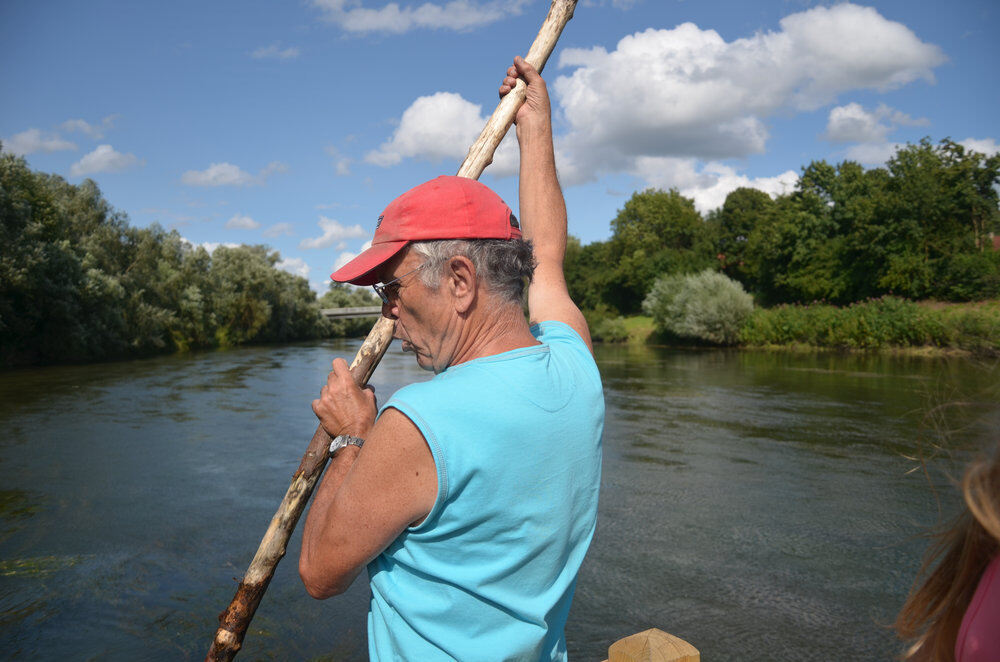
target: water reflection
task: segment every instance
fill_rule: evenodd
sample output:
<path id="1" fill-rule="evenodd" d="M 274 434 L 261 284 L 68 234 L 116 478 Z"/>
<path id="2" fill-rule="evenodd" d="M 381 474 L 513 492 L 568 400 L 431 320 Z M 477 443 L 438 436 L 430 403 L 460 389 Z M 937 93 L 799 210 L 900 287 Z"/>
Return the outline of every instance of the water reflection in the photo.
<path id="1" fill-rule="evenodd" d="M 608 402 L 602 494 L 597 535 L 582 572 L 567 634 L 573 659 L 603 659 L 609 642 L 647 627 L 658 626 L 693 641 L 708 659 L 883 659 L 897 650 L 885 628 L 912 579 L 923 543 L 913 535 L 936 518 L 938 504 L 910 459 L 934 444 L 947 450 L 931 464 L 934 483 L 947 488 L 949 476 L 1000 424 L 996 366 L 949 359 L 670 350 L 661 348 L 604 346 L 598 352 Z M 215 616 L 227 604 L 316 426 L 310 408 L 334 356 L 351 359 L 359 343 L 333 341 L 280 347 L 261 347 L 109 364 L 29 369 L 0 374 L 0 463 L 6 480 L 0 495 L 0 647 L 14 658 L 202 659 L 214 628 Z M 290 560 L 280 565 L 241 654 L 246 659 L 364 659 L 367 591 L 363 581 L 335 600 L 318 603 L 305 596 Z M 407 355 L 391 350 L 372 382 L 381 401 L 404 383 L 429 378 Z M 299 554 L 295 535 L 287 556 Z M 942 491 L 945 510 L 955 501 Z"/>

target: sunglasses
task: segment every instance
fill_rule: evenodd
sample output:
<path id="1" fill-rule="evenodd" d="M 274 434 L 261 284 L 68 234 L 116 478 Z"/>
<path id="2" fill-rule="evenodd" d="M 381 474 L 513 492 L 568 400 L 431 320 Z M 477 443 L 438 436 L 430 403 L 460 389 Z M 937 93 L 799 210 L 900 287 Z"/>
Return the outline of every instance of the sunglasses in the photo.
<path id="1" fill-rule="evenodd" d="M 421 264 L 420 266 L 386 283 L 380 285 L 378 284 L 372 285 L 375 292 L 385 304 L 391 304 L 393 300 L 397 297 L 400 287 L 400 280 L 418 271 L 423 268 L 426 264 Z"/>

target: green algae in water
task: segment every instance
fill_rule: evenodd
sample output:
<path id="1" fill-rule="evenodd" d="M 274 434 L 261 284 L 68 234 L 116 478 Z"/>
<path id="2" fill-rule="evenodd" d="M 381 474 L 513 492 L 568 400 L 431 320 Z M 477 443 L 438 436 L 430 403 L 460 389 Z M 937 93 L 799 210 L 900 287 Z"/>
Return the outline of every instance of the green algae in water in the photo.
<path id="1" fill-rule="evenodd" d="M 21 559 L 8 559 L 0 560 L 0 576 L 7 577 L 32 577 L 39 578 L 48 576 L 58 571 L 74 567 L 83 561 L 85 557 L 81 556 L 41 556 Z"/>
<path id="2" fill-rule="evenodd" d="M 34 515 L 41 508 L 38 497 L 23 490 L 0 490 L 0 517 L 6 520 L 18 520 L 25 519 Z"/>

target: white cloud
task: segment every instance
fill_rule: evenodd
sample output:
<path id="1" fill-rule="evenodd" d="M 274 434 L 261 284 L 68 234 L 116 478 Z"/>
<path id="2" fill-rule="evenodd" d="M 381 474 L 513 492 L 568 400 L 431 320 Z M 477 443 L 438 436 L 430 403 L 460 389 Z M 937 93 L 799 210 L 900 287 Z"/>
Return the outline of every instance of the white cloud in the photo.
<path id="1" fill-rule="evenodd" d="M 350 167 L 352 159 L 342 154 L 339 149 L 332 145 L 326 147 L 325 150 L 330 156 L 334 158 L 334 165 L 336 176 L 348 176 L 351 174 Z"/>
<path id="2" fill-rule="evenodd" d="M 300 276 L 307 279 L 310 272 L 310 266 L 301 258 L 287 258 L 280 261 L 276 264 L 277 268 L 281 269 L 293 275 Z"/>
<path id="3" fill-rule="evenodd" d="M 213 163 L 204 171 L 188 170 L 182 176 L 181 181 L 185 184 L 195 186 L 247 186 L 255 183 L 254 177 L 233 164 L 225 163 Z"/>
<path id="4" fill-rule="evenodd" d="M 117 151 L 109 144 L 102 144 L 72 165 L 69 172 L 73 176 L 80 176 L 105 172 L 120 172 L 142 164 L 134 154 L 124 154 Z"/>
<path id="5" fill-rule="evenodd" d="M 284 235 L 290 236 L 294 235 L 294 226 L 290 223 L 284 222 L 273 225 L 262 232 L 262 235 L 266 237 L 276 237 Z"/>
<path id="6" fill-rule="evenodd" d="M 439 92 L 434 95 L 419 97 L 403 113 L 392 137 L 375 150 L 366 154 L 365 161 L 383 167 L 396 165 L 406 158 L 415 158 L 436 163 L 445 160 L 463 161 L 470 146 L 479 135 L 487 120 L 483 115 L 481 106 L 468 101 L 458 94 L 449 92 Z M 517 171 L 517 151 L 510 131 L 496 152 L 490 173 L 497 176 L 509 175 Z"/>
<path id="7" fill-rule="evenodd" d="M 322 10 L 325 18 L 349 32 L 365 33 L 370 32 L 381 32 L 398 34 L 417 29 L 443 29 L 461 31 L 483 26 L 521 13 L 530 0 L 493 0 L 482 2 L 471 0 L 454 0 L 444 3 L 425 2 L 416 6 L 401 6 L 395 2 L 391 2 L 378 9 L 363 6 L 360 0 L 313 0 L 313 5 Z"/>
<path id="8" fill-rule="evenodd" d="M 899 148 L 904 146 L 902 143 L 889 142 L 873 142 L 871 143 L 860 143 L 850 146 L 844 156 L 848 160 L 857 162 L 863 165 L 872 166 L 879 166 L 883 164 L 894 156 Z"/>
<path id="9" fill-rule="evenodd" d="M 851 103 L 847 105 L 834 108 L 830 111 L 826 133 L 827 140 L 838 142 L 871 142 L 883 140 L 888 133 L 890 127 L 880 123 L 876 115 L 867 111 L 857 103 Z"/>
<path id="10" fill-rule="evenodd" d="M 280 162 L 271 162 L 255 176 L 228 162 L 222 163 L 213 163 L 204 171 L 189 170 L 182 174 L 181 180 L 185 185 L 208 187 L 233 186 L 237 187 L 263 185 L 268 177 L 274 173 L 287 171 L 287 165 Z"/>
<path id="11" fill-rule="evenodd" d="M 863 165 L 874 166 L 880 166 L 893 157 L 898 149 L 904 146 L 900 143 L 894 142 L 871 142 L 869 143 L 861 143 L 851 146 L 846 150 L 845 158 L 849 160 L 855 161 Z"/>
<path id="12" fill-rule="evenodd" d="M 336 259 L 332 268 L 331 273 L 336 271 L 358 256 L 362 252 L 371 247 L 371 239 L 362 244 L 362 245 L 357 253 L 346 251 L 341 252 Z"/>
<path id="13" fill-rule="evenodd" d="M 338 256 L 334 263 L 331 273 L 336 271 L 345 265 L 356 257 L 360 253 L 354 253 L 347 251 L 342 251 Z"/>
<path id="14" fill-rule="evenodd" d="M 896 151 L 901 147 L 900 143 L 888 140 L 888 136 L 900 126 L 918 126 L 930 124 L 926 118 L 915 118 L 881 103 L 874 110 L 869 110 L 854 102 L 831 109 L 824 138 L 833 142 L 852 143 L 845 151 L 845 158 L 870 166 L 880 166 L 893 157 Z"/>
<path id="15" fill-rule="evenodd" d="M 872 111 L 867 110 L 857 103 L 850 103 L 830 110 L 825 137 L 830 141 L 839 142 L 877 143 L 884 142 L 888 134 L 899 126 L 913 126 L 930 124 L 925 118 L 915 119 L 882 103 Z"/>
<path id="16" fill-rule="evenodd" d="M 358 224 L 351 226 L 344 226 L 335 220 L 321 216 L 318 224 L 323 232 L 319 237 L 305 239 L 300 242 L 300 248 L 307 249 L 318 249 L 327 248 L 335 244 L 341 244 L 345 239 L 366 237 L 367 233 Z"/>
<path id="17" fill-rule="evenodd" d="M 223 246 L 231 248 L 235 248 L 240 245 L 236 243 L 226 242 L 206 242 L 196 243 L 182 236 L 181 240 L 195 249 L 199 247 L 205 248 L 208 253 L 213 253 L 218 247 Z"/>
<path id="18" fill-rule="evenodd" d="M 743 187 L 759 189 L 773 196 L 793 192 L 798 180 L 798 174 L 790 170 L 773 177 L 750 178 L 729 166 L 716 162 L 710 162 L 700 167 L 696 159 L 671 157 L 638 157 L 633 174 L 643 178 L 648 185 L 664 189 L 677 188 L 681 194 L 694 200 L 696 208 L 703 213 L 722 206 L 727 195 L 733 190 Z"/>
<path id="19" fill-rule="evenodd" d="M 55 133 L 43 134 L 39 129 L 31 128 L 3 140 L 3 150 L 22 157 L 37 152 L 51 152 L 67 150 L 74 150 L 78 147 L 72 142 L 65 140 Z"/>
<path id="20" fill-rule="evenodd" d="M 764 120 L 775 114 L 812 110 L 832 101 L 841 93 L 856 89 L 890 90 L 920 79 L 933 81 L 933 68 L 946 60 L 938 46 L 921 42 L 907 26 L 885 19 L 874 9 L 846 3 L 792 14 L 780 21 L 780 30 L 726 42 L 718 33 L 686 23 L 670 30 L 648 30 L 622 38 L 614 50 L 569 48 L 562 51 L 558 66 L 576 68 L 571 74 L 558 77 L 552 85 L 570 131 L 561 144 L 569 161 L 562 161 L 563 180 L 575 184 L 605 172 L 634 170 L 636 157 L 695 157 L 707 160 L 740 157 L 763 151 L 769 135 Z"/>
<path id="21" fill-rule="evenodd" d="M 62 130 L 70 132 L 81 132 L 93 139 L 98 140 L 103 138 L 106 132 L 112 128 L 115 121 L 120 116 L 116 115 L 110 115 L 103 118 L 100 124 L 91 124 L 81 119 L 71 119 L 64 122 L 59 126 Z"/>
<path id="22" fill-rule="evenodd" d="M 561 181 L 566 185 L 580 184 L 610 172 L 640 172 L 639 158 L 693 158 L 711 162 L 764 152 L 769 135 L 766 120 L 773 115 L 813 110 L 833 101 L 840 93 L 857 89 L 889 90 L 920 79 L 933 81 L 933 68 L 946 60 L 938 47 L 920 41 L 907 26 L 885 19 L 876 10 L 847 3 L 792 14 L 781 20 L 780 29 L 726 42 L 717 32 L 686 23 L 671 30 L 648 30 L 622 38 L 615 50 L 569 48 L 562 51 L 558 66 L 575 70 L 554 80 L 550 86 L 569 131 L 555 140 Z M 392 136 L 364 159 L 382 167 L 395 165 L 408 158 L 432 161 L 461 160 L 485 123 L 481 107 L 453 93 L 443 92 L 416 99 L 403 113 Z M 860 113 L 873 116 L 867 134 L 885 136 L 894 125 L 924 123 L 885 106 L 869 112 L 858 106 Z M 498 150 L 490 173 L 500 176 L 517 172 L 516 148 L 509 136 Z M 847 135 L 847 128 L 833 123 L 829 135 Z"/>
<path id="23" fill-rule="evenodd" d="M 251 57 L 255 59 L 269 59 L 288 60 L 297 58 L 300 54 L 300 50 L 295 47 L 290 47 L 283 49 L 280 48 L 280 42 L 276 42 L 268 46 L 259 48 L 251 53 Z"/>
<path id="24" fill-rule="evenodd" d="M 993 138 L 980 139 L 968 138 L 958 143 L 968 150 L 978 152 L 987 156 L 991 156 L 1000 153 L 1000 146 Z"/>
<path id="25" fill-rule="evenodd" d="M 404 111 L 393 136 L 376 150 L 371 152 L 364 158 L 367 162 L 382 166 L 394 165 L 406 158 L 418 157 L 438 163 L 443 159 L 461 159 L 483 127 L 481 107 L 466 100 L 457 93 L 439 92 L 433 95 L 419 97 Z"/>
<path id="26" fill-rule="evenodd" d="M 259 228 L 261 224 L 250 217 L 245 215 L 236 214 L 229 219 L 225 224 L 225 228 L 230 229 L 250 229 L 250 230 Z"/>
<path id="27" fill-rule="evenodd" d="M 272 161 L 263 169 L 262 169 L 258 175 L 258 180 L 261 184 L 269 177 L 273 174 L 288 172 L 288 165 L 278 161 Z"/>

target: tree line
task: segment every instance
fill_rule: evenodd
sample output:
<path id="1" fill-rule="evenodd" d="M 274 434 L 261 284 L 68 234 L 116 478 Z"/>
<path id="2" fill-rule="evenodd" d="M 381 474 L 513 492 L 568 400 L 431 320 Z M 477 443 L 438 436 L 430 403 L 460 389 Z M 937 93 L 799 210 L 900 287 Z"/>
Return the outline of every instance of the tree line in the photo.
<path id="1" fill-rule="evenodd" d="M 58 176 L 32 171 L 23 159 L 4 152 L 0 156 L 0 365 L 94 360 L 245 343 L 300 340 L 349 333 L 361 334 L 370 321 L 329 321 L 320 314 L 321 307 L 374 304 L 374 296 L 341 286 L 333 288 L 318 301 L 305 279 L 276 268 L 281 255 L 265 246 L 218 247 L 212 252 L 187 242 L 175 231 L 168 232 L 158 225 L 142 228 L 131 227 L 125 214 L 112 208 L 91 179 L 74 186 Z"/>
<path id="2" fill-rule="evenodd" d="M 971 301 L 1000 297 L 1000 154 L 987 157 L 946 139 L 935 144 L 927 140 L 900 148 L 884 167 L 867 169 L 849 160 L 836 165 L 816 160 L 804 168 L 795 190 L 775 198 L 752 188 L 731 191 L 722 207 L 703 216 L 679 191 L 651 189 L 635 193 L 611 222 L 611 238 L 585 245 L 571 236 L 564 263 L 571 295 L 591 319 L 638 314 L 657 279 L 714 270 L 736 280 L 762 305 L 820 302 L 842 305 L 888 295 L 915 300 Z M 318 302 L 305 279 L 276 268 L 281 256 L 266 246 L 219 247 L 211 253 L 158 226 L 132 228 L 125 214 L 112 208 L 91 180 L 73 186 L 58 176 L 32 171 L 23 159 L 0 151 L 0 365 L 92 360 L 198 348 L 364 334 L 370 320 L 329 321 L 320 314 L 320 308 L 376 304 L 378 299 L 363 291 L 334 283 Z"/>
<path id="3" fill-rule="evenodd" d="M 761 305 L 821 302 L 842 305 L 888 295 L 914 300 L 971 301 L 1000 297 L 1000 212 L 997 205 L 1000 186 L 1000 155 L 985 156 L 947 139 L 936 144 L 927 139 L 899 148 L 884 167 L 867 169 L 849 160 L 836 165 L 817 160 L 804 167 L 795 190 L 775 198 L 753 188 L 732 190 L 722 207 L 702 217 L 692 201 L 675 190 L 648 189 L 634 194 L 611 222 L 611 238 L 585 245 L 571 237 L 566 256 L 566 275 L 572 297 L 584 310 L 607 314 L 637 314 L 657 278 L 714 269 L 741 283 Z"/>

